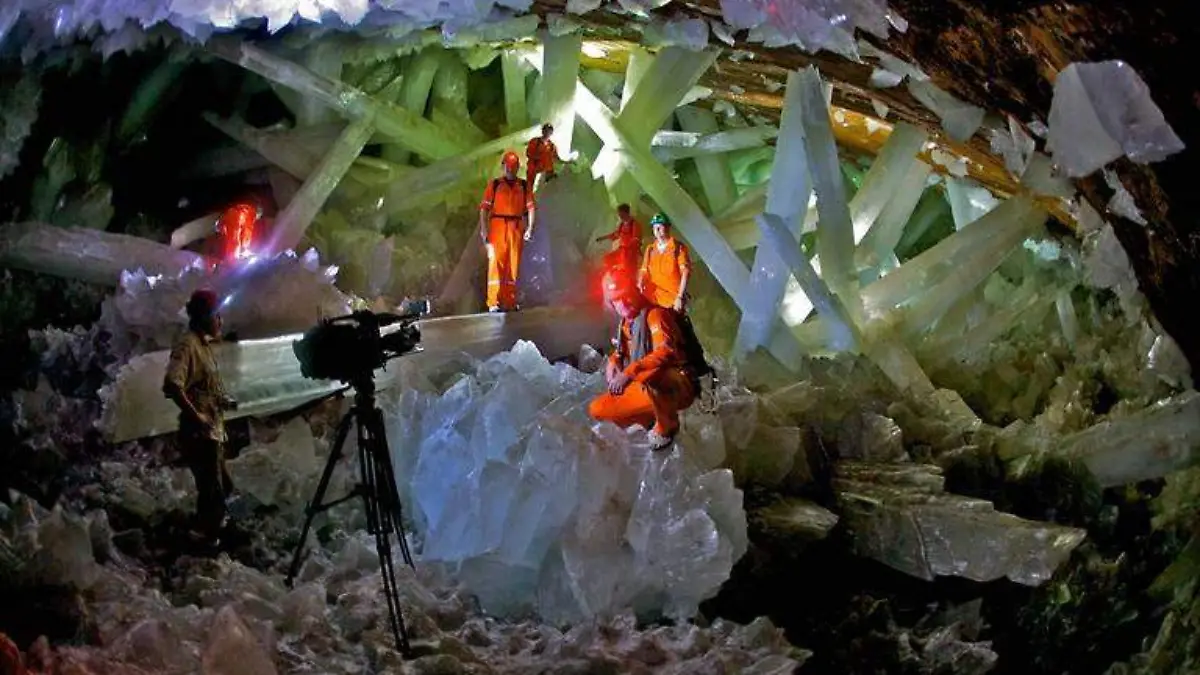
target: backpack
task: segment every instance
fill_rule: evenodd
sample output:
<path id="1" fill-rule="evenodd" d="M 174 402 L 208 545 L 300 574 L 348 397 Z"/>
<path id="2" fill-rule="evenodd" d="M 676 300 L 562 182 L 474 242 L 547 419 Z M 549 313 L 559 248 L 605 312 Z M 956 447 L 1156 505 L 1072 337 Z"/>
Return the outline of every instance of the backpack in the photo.
<path id="1" fill-rule="evenodd" d="M 523 204 L 527 203 L 528 199 L 527 191 L 528 187 L 525 180 L 519 178 L 515 179 L 521 188 L 521 203 Z M 492 188 L 493 200 L 497 192 L 499 183 L 504 179 L 496 178 L 492 182 Z"/>

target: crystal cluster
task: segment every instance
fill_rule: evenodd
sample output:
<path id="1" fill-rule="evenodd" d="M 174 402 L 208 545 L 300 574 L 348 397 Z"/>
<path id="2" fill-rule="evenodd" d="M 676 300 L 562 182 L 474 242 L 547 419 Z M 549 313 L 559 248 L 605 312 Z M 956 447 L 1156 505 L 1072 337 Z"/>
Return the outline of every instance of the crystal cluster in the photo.
<path id="1" fill-rule="evenodd" d="M 20 163 L 19 155 L 37 117 L 41 96 L 41 88 L 36 73 L 27 70 L 14 82 L 6 77 L 0 79 L 0 180 L 5 177 Z M 0 44 L 3 43 L 5 31 L 5 14 L 14 12 L 13 8 L 2 8 L 0 12 Z"/>
<path id="2" fill-rule="evenodd" d="M 854 35 L 856 30 L 866 31 L 882 39 L 887 37 L 889 28 L 895 27 L 903 32 L 908 25 L 881 0 L 868 0 L 864 2 L 849 2 L 838 0 L 830 2 L 814 3 L 803 0 L 721 0 L 721 8 L 726 23 L 735 30 L 750 29 L 749 40 L 770 47 L 796 45 L 810 52 L 826 49 L 852 58 L 858 56 Z"/>
<path id="3" fill-rule="evenodd" d="M 390 435 L 403 493 L 410 495 L 423 540 L 422 559 L 455 564 L 462 581 L 478 595 L 486 612 L 506 615 L 532 609 L 549 618 L 572 620 L 617 611 L 624 607 L 681 617 L 694 615 L 700 601 L 715 594 L 747 547 L 745 517 L 731 471 L 717 468 L 722 458 L 698 440 L 685 437 L 669 453 L 651 453 L 642 430 L 622 431 L 608 424 L 595 425 L 586 414 L 586 402 L 602 389 L 601 376 L 546 362 L 531 343 L 519 342 L 512 351 L 488 359 L 440 394 L 408 390 L 389 407 Z"/>

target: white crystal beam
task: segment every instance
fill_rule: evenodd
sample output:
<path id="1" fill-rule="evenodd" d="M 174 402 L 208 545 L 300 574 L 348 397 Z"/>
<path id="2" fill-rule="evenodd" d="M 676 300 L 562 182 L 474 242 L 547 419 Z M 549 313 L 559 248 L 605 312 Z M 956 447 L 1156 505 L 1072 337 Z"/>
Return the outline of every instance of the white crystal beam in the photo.
<path id="1" fill-rule="evenodd" d="M 426 159 L 435 160 L 460 154 L 469 149 L 469 144 L 452 129 L 447 129 L 393 104 L 380 102 L 359 89 L 318 75 L 294 63 L 268 53 L 252 45 L 218 39 L 210 41 L 208 47 L 216 55 L 273 81 L 289 87 L 304 95 L 314 97 L 352 119 L 373 116 L 379 133 L 388 137 Z"/>
<path id="2" fill-rule="evenodd" d="M 543 60 L 542 67 L 543 115 L 554 127 L 552 139 L 558 150 L 560 159 L 565 159 L 571 154 L 575 114 L 575 95 L 578 77 L 582 37 L 579 33 L 547 37 L 541 51 Z"/>
<path id="3" fill-rule="evenodd" d="M 854 234 L 836 145 L 831 125 L 828 107 L 824 103 L 821 78 L 816 68 L 811 66 L 801 73 L 799 81 L 802 92 L 802 117 L 805 133 L 804 139 L 813 186 L 818 202 L 817 250 L 823 277 L 828 285 L 844 300 L 849 300 L 857 283 L 854 266 Z"/>
<path id="4" fill-rule="evenodd" d="M 764 147 L 767 141 L 778 136 L 778 129 L 769 125 L 764 125 L 704 134 L 661 130 L 654 135 L 651 142 L 654 156 L 663 161 L 669 161 L 699 157 L 707 155 L 717 155 L 742 150 Z"/>
<path id="5" fill-rule="evenodd" d="M 724 158 L 710 155 L 699 155 L 694 158 L 711 214 L 716 213 L 724 209 L 735 200 L 736 193 L 732 175 Z M 676 115 L 682 128 L 689 132 L 711 134 L 718 131 L 715 115 L 710 111 L 689 106 L 684 106 L 676 110 Z"/>
<path id="6" fill-rule="evenodd" d="M 400 107 L 420 117 L 424 116 L 434 79 L 442 62 L 439 49 L 425 49 L 415 56 L 405 67 L 397 102 Z M 404 145 L 393 143 L 384 144 L 381 156 L 386 160 L 396 164 L 407 164 L 411 155 Z"/>
<path id="7" fill-rule="evenodd" d="M 373 118 L 367 115 L 352 122 L 338 139 L 320 164 L 306 180 L 301 188 L 275 220 L 269 251 L 279 251 L 296 248 L 300 243 L 307 229 L 318 212 L 359 155 L 375 130 Z"/>
<path id="8" fill-rule="evenodd" d="M 180 249 L 195 241 L 201 240 L 215 233 L 218 220 L 222 212 L 212 212 L 199 217 L 185 224 L 174 230 L 171 236 L 170 247 Z"/>
<path id="9" fill-rule="evenodd" d="M 175 274 L 186 268 L 205 264 L 202 256 L 143 238 L 87 228 L 67 228 L 32 222 L 7 224 L 0 227 L 0 266 L 19 269 L 109 286 L 119 285 L 122 271 L 142 269 L 149 274 Z"/>
<path id="10" fill-rule="evenodd" d="M 521 56 L 513 51 L 506 51 L 501 55 L 505 98 L 505 107 L 507 128 L 513 131 L 523 128 L 529 124 L 526 101 L 526 73 Z"/>
<path id="11" fill-rule="evenodd" d="M 924 331 L 964 294 L 969 293 L 991 273 L 1027 237 L 1043 224 L 1048 213 L 1025 196 L 1018 196 L 1008 200 L 990 213 L 952 235 L 875 283 L 863 289 L 862 297 L 867 314 L 880 316 L 904 303 L 905 323 L 909 331 Z"/>
<path id="12" fill-rule="evenodd" d="M 1101 487 L 1113 487 L 1158 478 L 1200 464 L 1200 394 L 1189 391 L 1176 397 L 1162 401 L 1133 415 L 1105 421 L 1067 437 L 1058 451 L 1082 461 L 1095 476 Z"/>
<path id="13" fill-rule="evenodd" d="M 482 185 L 498 166 L 500 154 L 506 149 L 521 147 L 530 139 L 540 134 L 540 125 L 535 125 L 474 147 L 471 151 L 459 156 L 444 159 L 406 173 L 389 188 L 385 208 L 389 214 L 428 205 L 446 192 L 466 182 L 473 182 Z M 487 166 L 481 169 L 481 163 Z"/>
<path id="14" fill-rule="evenodd" d="M 805 151 L 805 130 L 803 110 L 805 92 L 800 73 L 793 72 L 788 75 L 787 87 L 772 171 L 766 199 L 766 213 L 775 216 L 790 233 L 789 240 L 795 242 L 801 231 L 801 218 L 805 212 L 811 189 L 808 163 Z M 789 274 L 789 267 L 796 269 L 785 253 L 774 246 L 758 246 L 751 272 L 749 297 L 752 303 L 744 309 L 731 356 L 736 360 L 742 359 L 767 339 L 783 298 Z M 804 290 L 811 287 L 798 277 Z M 759 221 L 760 231 L 770 231 Z M 805 258 L 805 270 L 811 269 Z M 780 245 L 782 240 L 774 240 L 773 244 Z"/>
<path id="15" fill-rule="evenodd" d="M 675 227 L 705 263 L 714 276 L 743 311 L 749 304 L 749 272 L 733 250 L 686 191 L 681 188 L 664 166 L 655 160 L 645 144 L 633 145 L 610 111 L 581 82 L 577 82 L 577 112 L 607 146 L 619 149 L 632 175 L 649 197 L 670 216 Z M 776 323 L 769 345 L 772 354 L 787 366 L 793 367 L 801 356 L 800 343 L 780 322 Z"/>
<path id="16" fill-rule="evenodd" d="M 380 391 L 396 384 L 403 368 L 428 366 L 464 353 L 480 358 L 511 348 L 519 339 L 533 341 L 548 360 L 576 353 L 580 344 L 604 345 L 610 327 L 608 319 L 595 308 L 585 307 L 539 308 L 507 315 L 473 315 L 436 318 L 418 322 L 425 351 L 405 356 L 376 374 Z M 215 351 L 226 388 L 240 405 L 229 417 L 263 416 L 288 410 L 342 388 L 338 383 L 305 379 L 293 354 L 293 342 L 302 336 L 297 334 L 218 345 Z M 122 368 L 115 382 L 101 390 L 104 408 L 100 425 L 106 437 L 114 443 L 176 431 L 178 408 L 163 396 L 161 387 L 169 352 L 161 351 L 136 357 Z"/>

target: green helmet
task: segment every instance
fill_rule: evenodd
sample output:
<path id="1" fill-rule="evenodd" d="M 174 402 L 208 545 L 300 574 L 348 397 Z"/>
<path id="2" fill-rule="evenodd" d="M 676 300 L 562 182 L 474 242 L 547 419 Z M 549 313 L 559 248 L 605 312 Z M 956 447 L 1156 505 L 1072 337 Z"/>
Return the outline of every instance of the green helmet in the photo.
<path id="1" fill-rule="evenodd" d="M 670 226 L 671 222 L 665 213 L 660 212 L 657 213 L 651 218 L 650 223 L 651 226 L 658 225 L 663 225 Z"/>

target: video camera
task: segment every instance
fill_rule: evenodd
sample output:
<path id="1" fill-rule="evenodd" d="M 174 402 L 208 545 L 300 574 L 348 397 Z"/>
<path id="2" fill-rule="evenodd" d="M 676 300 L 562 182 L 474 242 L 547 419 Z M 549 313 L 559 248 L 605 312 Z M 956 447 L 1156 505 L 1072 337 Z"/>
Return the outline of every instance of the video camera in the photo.
<path id="1" fill-rule="evenodd" d="M 431 308 L 428 299 L 403 302 L 400 314 L 371 312 L 365 309 L 349 315 L 324 320 L 317 326 L 307 331 L 301 339 L 293 342 L 293 350 L 300 364 L 302 375 L 308 379 L 341 381 L 347 384 L 364 377 L 369 377 L 389 360 L 420 349 L 421 334 L 414 322 L 429 313 Z M 400 324 L 398 329 L 383 333 L 382 328 Z"/>

